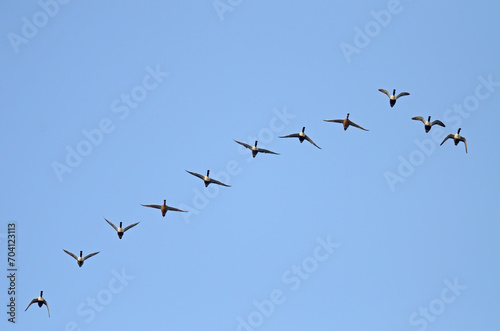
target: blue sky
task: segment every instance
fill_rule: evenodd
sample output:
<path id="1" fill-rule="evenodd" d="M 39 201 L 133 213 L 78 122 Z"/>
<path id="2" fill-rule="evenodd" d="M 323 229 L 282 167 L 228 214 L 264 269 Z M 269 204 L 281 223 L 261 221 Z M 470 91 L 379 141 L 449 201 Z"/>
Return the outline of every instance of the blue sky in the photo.
<path id="1" fill-rule="evenodd" d="M 500 228 L 497 189 L 500 183 L 497 125 L 499 121 L 500 84 L 497 1 L 434 3 L 422 1 L 249 1 L 241 0 L 108 2 L 43 0 L 0 4 L 2 95 L 1 183 L 4 188 L 0 234 L 5 274 L 7 269 L 7 223 L 16 223 L 16 326 L 8 322 L 6 313 L 0 323 L 12 329 L 81 330 L 137 329 L 166 330 L 498 330 Z M 184 170 L 205 173 L 210 168 L 211 176 L 233 187 L 205 186 Z M 260 145 L 281 155 L 258 154 L 255 159 L 232 139 Z M 425 133 L 422 123 L 410 120 L 414 116 L 431 116 L 447 124 Z M 164 198 L 170 206 L 186 209 L 188 213 L 168 212 L 164 219 L 159 211 L 139 204 L 161 204 Z M 50 306 L 51 318 L 35 305 L 23 311 L 41 289 Z M 411 92 L 392 107 L 378 88 Z M 323 149 L 280 136 L 298 132 L 301 128 Z M 141 222 L 119 239 L 103 217 L 116 224 Z M 62 249 L 86 254 L 100 250 L 80 268 Z M 469 149 L 449 141 L 439 147 L 443 137 L 460 129 Z M 343 118 L 347 115 L 368 132 L 322 120 Z M 6 312 L 8 280 L 4 276 L 2 302 Z"/>

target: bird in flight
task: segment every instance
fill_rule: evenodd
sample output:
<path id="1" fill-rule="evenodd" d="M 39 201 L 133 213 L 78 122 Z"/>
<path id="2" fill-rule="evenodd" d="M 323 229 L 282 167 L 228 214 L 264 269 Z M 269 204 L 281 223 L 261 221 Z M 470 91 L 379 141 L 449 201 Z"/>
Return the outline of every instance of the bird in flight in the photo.
<path id="1" fill-rule="evenodd" d="M 99 253 L 99 252 L 92 253 L 87 255 L 84 257 L 82 257 L 82 251 L 80 251 L 80 256 L 78 257 L 74 254 L 70 252 L 63 249 L 63 251 L 67 253 L 67 254 L 71 256 L 76 260 L 79 267 L 83 267 L 81 266 L 83 265 L 85 260 Z"/>
<path id="2" fill-rule="evenodd" d="M 209 177 L 209 174 L 210 170 L 207 170 L 207 172 L 206 176 L 201 175 L 201 174 L 189 171 L 185 171 L 195 176 L 201 178 L 204 182 L 206 188 L 210 183 L 212 183 L 220 185 L 227 187 L 230 187 L 230 185 L 225 184 L 219 181 Z"/>
<path id="3" fill-rule="evenodd" d="M 49 306 L 47 302 L 43 297 L 43 291 L 41 291 L 40 294 L 41 295 L 37 298 L 32 299 L 30 303 L 25 310 L 26 311 L 33 303 L 37 303 L 39 307 L 42 307 L 44 303 L 46 306 L 48 311 L 48 315 L 50 319 L 50 315 Z"/>
<path id="4" fill-rule="evenodd" d="M 299 138 L 300 143 L 302 143 L 305 139 L 319 149 L 321 149 L 320 147 L 313 142 L 313 140 L 304 133 L 305 129 L 305 127 L 303 127 L 302 131 L 299 133 L 290 134 L 285 136 L 280 136 L 280 138 L 291 138 L 295 137 Z"/>
<path id="5" fill-rule="evenodd" d="M 445 127 L 445 125 L 439 120 L 435 120 L 431 122 L 430 123 L 431 116 L 428 116 L 428 120 L 426 120 L 421 116 L 416 116 L 411 119 L 413 120 L 419 120 L 424 123 L 425 132 L 428 133 L 433 125 L 439 125 L 443 127 Z"/>
<path id="6" fill-rule="evenodd" d="M 163 205 L 145 205 L 141 204 L 142 206 L 147 207 L 153 208 L 160 209 L 163 217 L 164 217 L 167 212 L 167 211 L 171 210 L 172 211 L 183 212 L 187 212 L 187 211 L 179 209 L 172 207 L 166 205 L 166 201 L 165 199 Z"/>
<path id="7" fill-rule="evenodd" d="M 389 97 L 390 101 L 390 106 L 392 107 L 395 105 L 396 101 L 399 97 L 410 95 L 411 94 L 407 92 L 403 92 L 399 93 L 396 97 L 395 93 L 396 91 L 394 88 L 392 96 L 387 90 L 383 89 L 377 89 L 381 92 L 385 94 Z"/>
<path id="8" fill-rule="evenodd" d="M 461 128 L 459 128 L 457 133 L 455 134 L 450 134 L 444 138 L 444 139 L 440 145 L 441 145 L 448 139 L 453 139 L 454 141 L 455 147 L 461 141 L 464 143 L 466 152 L 467 154 L 467 143 L 466 138 L 460 135 Z"/>
<path id="9" fill-rule="evenodd" d="M 120 222 L 119 227 L 116 227 L 116 225 L 104 218 L 106 222 L 114 228 L 117 232 L 119 239 L 122 239 L 123 234 L 128 230 L 133 227 L 140 223 L 140 222 L 135 223 L 128 226 L 124 228 L 122 228 L 122 222 Z"/>
<path id="10" fill-rule="evenodd" d="M 347 113 L 347 117 L 345 119 L 341 119 L 323 120 L 326 122 L 330 122 L 339 123 L 343 124 L 344 130 L 348 130 L 346 129 L 351 125 L 360 129 L 367 131 L 370 131 L 349 120 L 349 113 Z"/>
<path id="11" fill-rule="evenodd" d="M 279 153 L 276 153 L 266 149 L 260 148 L 257 147 L 257 142 L 259 141 L 255 141 L 255 145 L 253 146 L 249 146 L 251 145 L 235 140 L 234 141 L 243 146 L 251 150 L 252 151 L 252 155 L 255 159 L 255 157 L 259 152 L 262 153 L 267 153 L 272 154 L 279 155 Z"/>

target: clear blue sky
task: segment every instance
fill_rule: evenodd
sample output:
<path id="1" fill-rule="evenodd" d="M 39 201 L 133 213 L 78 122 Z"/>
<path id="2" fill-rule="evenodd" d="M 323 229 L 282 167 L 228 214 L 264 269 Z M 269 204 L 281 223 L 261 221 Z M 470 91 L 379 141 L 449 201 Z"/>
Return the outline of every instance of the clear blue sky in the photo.
<path id="1" fill-rule="evenodd" d="M 178 330 L 499 330 L 498 308 L 500 304 L 498 174 L 499 160 L 500 46 L 498 42 L 500 3 L 494 1 L 441 3 L 421 1 L 215 1 L 155 1 L 59 2 L 43 0 L 0 3 L 1 109 L 0 131 L 2 206 L 0 229 L 2 269 L 7 273 L 6 225 L 15 221 L 17 230 L 16 326 L 6 321 L 8 279 L 2 277 L 2 328 L 25 330 L 116 330 L 121 329 Z M 253 144 L 257 137 L 260 145 L 281 155 L 258 154 L 255 159 L 232 139 Z M 206 170 L 231 188 L 208 186 L 184 170 L 205 174 Z M 322 148 L 277 137 L 301 131 L 301 127 Z M 378 88 L 411 92 L 392 107 Z M 184 214 L 145 208 L 139 204 L 161 204 L 165 198 L 170 205 L 190 211 Z M 141 222 L 119 239 L 103 217 L 117 224 Z M 450 140 L 439 146 L 444 137 L 460 128 L 468 143 L 468 150 Z M 428 134 L 414 116 L 443 120 L 447 128 L 433 127 Z M 86 254 L 100 250 L 80 268 L 62 249 Z M 52 316 L 35 305 L 23 311 L 42 289 Z M 322 120 L 344 118 L 349 113 L 351 119 L 369 132 Z"/>

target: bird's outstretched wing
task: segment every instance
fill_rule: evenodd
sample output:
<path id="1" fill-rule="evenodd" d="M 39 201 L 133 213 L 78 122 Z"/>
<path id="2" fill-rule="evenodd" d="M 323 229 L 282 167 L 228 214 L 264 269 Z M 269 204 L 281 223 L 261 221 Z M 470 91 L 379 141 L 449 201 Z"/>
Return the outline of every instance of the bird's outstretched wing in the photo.
<path id="1" fill-rule="evenodd" d="M 115 230 L 116 231 L 118 231 L 118 228 L 111 222 L 104 218 L 107 223 L 112 226 Z"/>
<path id="2" fill-rule="evenodd" d="M 161 205 L 146 205 L 140 204 L 145 207 L 149 207 L 159 209 L 161 209 Z"/>
<path id="3" fill-rule="evenodd" d="M 399 97 L 410 95 L 410 93 L 406 92 L 402 92 L 398 94 L 395 99 L 397 100 Z"/>
<path id="4" fill-rule="evenodd" d="M 76 260 L 78 260 L 78 257 L 74 254 L 70 252 L 63 249 L 63 251 L 67 253 L 67 254 L 71 256 Z"/>
<path id="5" fill-rule="evenodd" d="M 450 135 L 446 136 L 440 145 L 442 145 L 446 140 L 450 138 L 454 138 L 454 135 L 452 134 L 448 134 Z"/>
<path id="6" fill-rule="evenodd" d="M 233 139 L 234 141 L 243 146 L 249 149 L 253 149 L 251 148 L 253 147 L 248 144 L 238 141 Z"/>
<path id="7" fill-rule="evenodd" d="M 185 170 L 187 172 L 193 175 L 202 179 L 204 179 L 204 176 L 198 173 L 193 172 Z"/>
<path id="8" fill-rule="evenodd" d="M 33 298 L 25 310 L 26 311 L 31 305 L 32 304 L 37 302 L 38 300 L 36 297 L 34 300 Z"/>
<path id="9" fill-rule="evenodd" d="M 379 91 L 385 94 L 386 94 L 390 99 L 391 95 L 387 90 L 383 89 L 378 89 Z"/>
<path id="10" fill-rule="evenodd" d="M 297 133 L 293 133 L 295 134 L 290 134 L 285 136 L 281 136 L 278 138 L 288 138 L 295 137 L 299 137 L 299 134 Z"/>
<path id="11" fill-rule="evenodd" d="M 466 152 L 467 154 L 467 142 L 465 137 L 461 137 L 461 139 L 460 140 L 464 142 Z"/>
<path id="12" fill-rule="evenodd" d="M 259 147 L 258 152 L 263 153 L 267 153 L 272 154 L 279 155 L 279 153 L 273 152 L 269 150 L 260 148 Z"/>
<path id="13" fill-rule="evenodd" d="M 322 149 L 317 145 L 316 145 L 312 139 L 306 135 L 305 134 L 305 139 L 319 149 Z"/>
<path id="14" fill-rule="evenodd" d="M 445 127 L 445 124 L 439 120 L 435 120 L 431 122 L 431 126 L 434 125 L 438 125 L 444 127 Z"/>
<path id="15" fill-rule="evenodd" d="M 350 120 L 349 124 L 360 129 L 367 131 L 370 131 L 366 129 L 351 121 Z"/>
<path id="16" fill-rule="evenodd" d="M 169 210 L 180 212 L 187 212 L 187 211 L 172 207 L 168 206 L 166 206 L 168 211 Z"/>
<path id="17" fill-rule="evenodd" d="M 425 119 L 421 116 L 416 116 L 411 118 L 413 119 L 411 120 L 419 120 L 425 124 Z"/>
<path id="18" fill-rule="evenodd" d="M 327 122 L 342 123 L 343 124 L 344 119 L 334 119 L 330 120 L 325 120 L 323 121 Z"/>
<path id="19" fill-rule="evenodd" d="M 100 252 L 93 252 L 95 253 L 91 253 L 87 255 L 83 258 L 84 261 L 89 258 L 99 253 Z"/>
<path id="20" fill-rule="evenodd" d="M 141 222 L 137 222 L 137 223 L 132 224 L 128 226 L 123 229 L 123 232 L 125 232 L 129 229 L 135 226 Z"/>
<path id="21" fill-rule="evenodd" d="M 48 312 L 48 315 L 50 319 L 50 315 L 49 306 L 46 300 L 44 298 L 43 304 L 45 304 L 47 308 Z"/>
<path id="22" fill-rule="evenodd" d="M 231 187 L 232 186 L 223 183 L 217 180 L 213 179 L 211 179 L 211 183 L 213 183 L 227 187 Z"/>

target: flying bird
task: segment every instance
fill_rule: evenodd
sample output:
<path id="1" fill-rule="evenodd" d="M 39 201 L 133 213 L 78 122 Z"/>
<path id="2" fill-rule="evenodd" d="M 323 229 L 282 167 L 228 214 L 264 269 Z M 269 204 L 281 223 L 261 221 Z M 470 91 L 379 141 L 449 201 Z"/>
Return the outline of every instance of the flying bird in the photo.
<path id="1" fill-rule="evenodd" d="M 163 205 L 145 205 L 141 204 L 142 206 L 147 207 L 153 208 L 160 209 L 163 217 L 165 217 L 165 214 L 170 210 L 180 212 L 187 212 L 187 211 L 179 209 L 172 207 L 166 205 L 166 201 L 165 199 Z"/>
<path id="2" fill-rule="evenodd" d="M 25 310 L 26 311 L 33 303 L 37 303 L 39 307 L 42 307 L 44 303 L 46 306 L 48 311 L 48 315 L 50 319 L 50 315 L 49 306 L 47 302 L 43 297 L 43 291 L 41 291 L 40 294 L 41 295 L 37 298 L 32 299 L 30 303 Z"/>
<path id="3" fill-rule="evenodd" d="M 445 127 L 445 125 L 439 120 L 435 120 L 431 122 L 430 123 L 431 116 L 428 116 L 428 120 L 426 120 L 422 117 L 420 116 L 416 116 L 411 119 L 413 120 L 419 120 L 424 123 L 425 132 L 428 133 L 433 125 L 439 125 L 443 127 Z"/>
<path id="4" fill-rule="evenodd" d="M 122 239 L 123 234 L 128 230 L 133 227 L 140 223 L 140 222 L 135 223 L 128 226 L 124 228 L 122 228 L 122 222 L 120 222 L 119 227 L 117 227 L 111 222 L 104 218 L 106 222 L 114 228 L 117 232 L 119 239 Z"/>
<path id="5" fill-rule="evenodd" d="M 304 133 L 305 129 L 305 127 L 303 127 L 302 132 L 298 133 L 291 134 L 284 136 L 280 136 L 280 138 L 289 138 L 298 137 L 301 144 L 304 140 L 306 140 L 312 144 L 319 149 L 321 149 L 320 147 L 313 142 L 313 140 Z"/>
<path id="6" fill-rule="evenodd" d="M 82 251 L 80 251 L 80 256 L 78 257 L 74 254 L 70 252 L 63 249 L 63 251 L 67 253 L 67 254 L 71 256 L 76 260 L 79 267 L 83 267 L 81 266 L 83 265 L 85 260 L 99 253 L 99 252 L 92 253 L 87 255 L 84 257 L 82 257 Z"/>
<path id="7" fill-rule="evenodd" d="M 464 143 L 466 152 L 467 154 L 467 145 L 466 138 L 460 135 L 461 128 L 459 128 L 457 133 L 455 134 L 450 134 L 444 138 L 444 139 L 440 145 L 444 145 L 442 144 L 448 139 L 453 139 L 454 141 L 455 147 L 461 141 Z"/>
<path id="8" fill-rule="evenodd" d="M 201 178 L 204 182 L 206 188 L 210 183 L 212 183 L 220 185 L 227 187 L 230 187 L 230 185 L 225 184 L 219 181 L 209 177 L 209 174 L 210 170 L 207 170 L 207 172 L 206 176 L 201 175 L 201 174 L 189 171 L 185 171 L 195 176 Z"/>
<path id="9" fill-rule="evenodd" d="M 351 125 L 360 129 L 367 131 L 370 131 L 349 120 L 349 113 L 347 113 L 347 117 L 345 119 L 341 119 L 323 120 L 326 122 L 330 122 L 339 123 L 343 124 L 344 130 L 348 130 L 346 129 Z"/>
<path id="10" fill-rule="evenodd" d="M 255 145 L 253 146 L 251 146 L 247 144 L 233 139 L 234 141 L 243 146 L 251 150 L 252 151 L 252 155 L 255 159 L 255 157 L 259 152 L 262 153 L 267 153 L 272 154 L 279 155 L 279 153 L 276 153 L 266 149 L 260 148 L 257 147 L 257 141 L 255 141 Z"/>
<path id="11" fill-rule="evenodd" d="M 392 96 L 387 90 L 383 89 L 377 89 L 381 92 L 385 94 L 389 97 L 390 101 L 390 106 L 392 107 L 395 105 L 396 101 L 399 97 L 410 95 L 411 94 L 407 92 L 403 92 L 399 93 L 396 97 L 395 93 L 396 91 L 394 88 Z"/>

